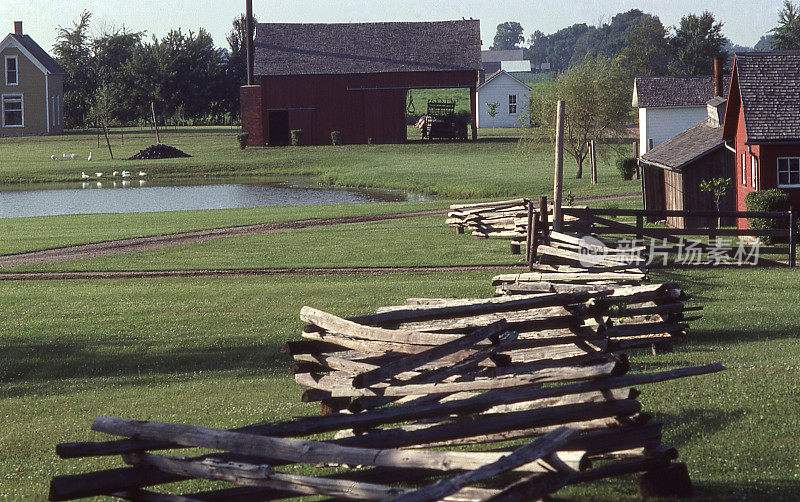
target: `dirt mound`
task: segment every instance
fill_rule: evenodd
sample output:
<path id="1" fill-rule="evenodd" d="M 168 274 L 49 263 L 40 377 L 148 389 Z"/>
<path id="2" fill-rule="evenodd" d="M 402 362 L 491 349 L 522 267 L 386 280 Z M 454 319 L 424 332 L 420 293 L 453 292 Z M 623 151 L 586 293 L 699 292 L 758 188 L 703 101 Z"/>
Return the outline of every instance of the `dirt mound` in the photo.
<path id="1" fill-rule="evenodd" d="M 161 159 L 180 158 L 191 157 L 191 156 L 174 147 L 162 144 L 153 145 L 139 152 L 127 160 L 148 160 Z"/>

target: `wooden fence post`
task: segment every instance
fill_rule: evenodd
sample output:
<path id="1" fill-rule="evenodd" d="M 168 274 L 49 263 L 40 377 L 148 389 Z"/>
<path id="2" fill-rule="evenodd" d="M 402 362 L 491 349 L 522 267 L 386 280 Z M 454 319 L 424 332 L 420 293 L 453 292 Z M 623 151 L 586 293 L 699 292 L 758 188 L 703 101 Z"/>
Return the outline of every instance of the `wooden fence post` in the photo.
<path id="1" fill-rule="evenodd" d="M 796 264 L 796 220 L 794 214 L 794 208 L 792 207 L 789 212 L 789 266 L 793 268 Z"/>
<path id="2" fill-rule="evenodd" d="M 638 140 L 634 140 L 633 145 L 633 156 L 634 160 L 639 158 L 639 142 Z M 640 167 L 637 159 L 637 161 L 636 168 L 634 172 L 634 179 L 636 180 L 640 179 Z"/>
<path id="3" fill-rule="evenodd" d="M 527 211 L 527 236 L 526 243 L 526 260 L 529 265 L 532 263 L 532 248 L 534 237 L 535 228 L 534 225 L 534 214 L 533 203 L 530 199 L 526 201 Z"/>
<path id="4" fill-rule="evenodd" d="M 539 233 L 540 221 L 538 217 L 532 219 L 532 234 L 530 248 L 528 256 L 528 267 L 530 271 L 533 271 L 535 262 L 537 258 L 537 252 L 539 237 Z"/>
<path id="5" fill-rule="evenodd" d="M 595 140 L 590 140 L 589 144 L 590 166 L 590 184 L 597 184 L 598 182 L 597 162 L 595 146 Z"/>
<path id="6" fill-rule="evenodd" d="M 563 100 L 558 100 L 557 105 L 555 148 L 554 190 L 553 199 L 554 206 L 553 225 L 553 230 L 559 232 L 562 230 L 562 224 L 563 218 L 561 212 L 563 173 L 563 144 L 564 122 L 565 104 Z"/>
<path id="7" fill-rule="evenodd" d="M 636 227 L 637 231 L 636 236 L 637 240 L 642 240 L 644 236 L 643 237 L 642 231 L 644 224 L 644 216 L 640 214 L 636 216 Z"/>

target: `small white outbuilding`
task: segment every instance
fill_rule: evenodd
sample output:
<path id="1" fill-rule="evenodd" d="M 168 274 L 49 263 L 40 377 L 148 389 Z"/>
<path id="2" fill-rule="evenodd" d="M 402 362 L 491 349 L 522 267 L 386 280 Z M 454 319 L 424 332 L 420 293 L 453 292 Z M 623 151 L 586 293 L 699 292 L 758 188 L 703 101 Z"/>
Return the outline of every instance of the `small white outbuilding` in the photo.
<path id="1" fill-rule="evenodd" d="M 477 123 L 479 128 L 502 127 L 520 127 L 524 125 L 526 109 L 531 88 L 505 71 L 501 70 L 491 76 L 477 88 Z M 497 104 L 495 118 L 491 117 L 490 112 L 491 104 Z"/>

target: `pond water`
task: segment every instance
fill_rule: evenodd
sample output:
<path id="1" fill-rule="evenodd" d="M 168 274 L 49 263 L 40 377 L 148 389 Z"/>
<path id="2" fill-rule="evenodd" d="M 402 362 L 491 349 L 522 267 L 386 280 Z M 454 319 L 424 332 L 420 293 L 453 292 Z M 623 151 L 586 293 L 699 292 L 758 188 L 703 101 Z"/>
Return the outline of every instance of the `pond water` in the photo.
<path id="1" fill-rule="evenodd" d="M 426 200 L 426 197 L 403 191 L 350 189 L 315 186 L 297 180 L 276 182 L 247 181 L 175 184 L 155 183 L 141 179 L 95 182 L 94 181 L 49 187 L 45 185 L 32 189 L 17 187 L 0 187 L 0 218 L 100 213 L 125 213 L 258 207 L 264 206 L 376 202 L 414 200 Z"/>

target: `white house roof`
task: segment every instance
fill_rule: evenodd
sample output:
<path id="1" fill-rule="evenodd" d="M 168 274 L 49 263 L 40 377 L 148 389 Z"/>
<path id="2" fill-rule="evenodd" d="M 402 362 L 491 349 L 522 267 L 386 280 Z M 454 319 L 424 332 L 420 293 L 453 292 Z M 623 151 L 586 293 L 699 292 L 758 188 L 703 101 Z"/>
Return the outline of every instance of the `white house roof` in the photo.
<path id="1" fill-rule="evenodd" d="M 45 74 L 64 74 L 65 70 L 28 35 L 12 34 L 7 35 L 0 44 L 0 51 L 9 47 L 13 47 L 19 50 Z"/>
<path id="2" fill-rule="evenodd" d="M 501 71 L 496 72 L 489 77 L 485 82 L 478 86 L 477 91 L 489 84 L 496 79 L 503 75 L 511 79 L 515 82 L 520 86 L 525 88 L 527 90 L 532 91 L 533 89 L 516 78 L 504 70 L 499 70 Z"/>

